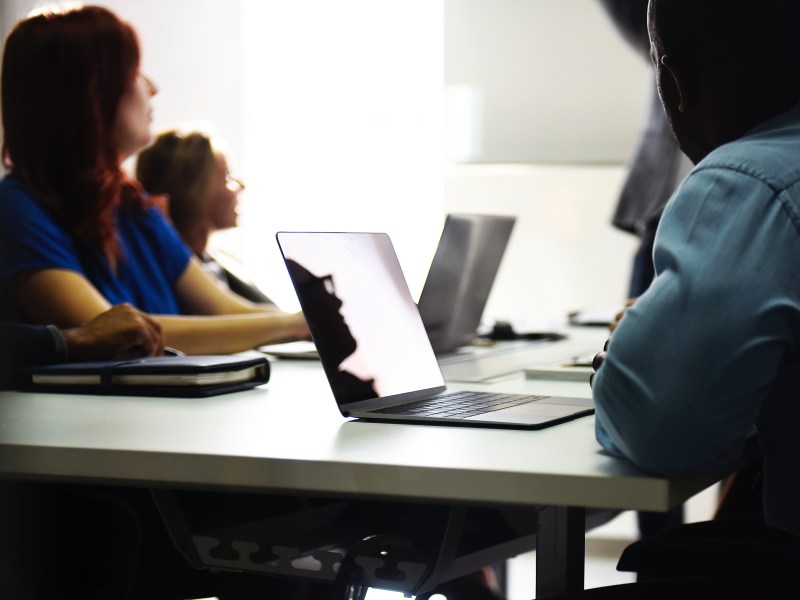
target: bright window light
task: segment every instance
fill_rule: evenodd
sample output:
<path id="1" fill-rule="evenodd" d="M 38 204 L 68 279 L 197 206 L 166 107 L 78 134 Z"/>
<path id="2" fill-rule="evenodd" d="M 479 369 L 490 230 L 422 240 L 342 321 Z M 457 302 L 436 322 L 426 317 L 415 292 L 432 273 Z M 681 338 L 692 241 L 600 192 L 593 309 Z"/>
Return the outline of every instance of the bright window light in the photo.
<path id="1" fill-rule="evenodd" d="M 220 239 L 245 263 L 258 284 L 284 308 L 296 308 L 296 301 L 272 234 L 277 230 L 386 231 L 392 238 L 413 294 L 419 294 L 443 223 L 443 38 L 444 0 L 292 0 L 243 0 L 243 154 L 237 167 L 248 187 L 242 198 L 239 232 Z"/>

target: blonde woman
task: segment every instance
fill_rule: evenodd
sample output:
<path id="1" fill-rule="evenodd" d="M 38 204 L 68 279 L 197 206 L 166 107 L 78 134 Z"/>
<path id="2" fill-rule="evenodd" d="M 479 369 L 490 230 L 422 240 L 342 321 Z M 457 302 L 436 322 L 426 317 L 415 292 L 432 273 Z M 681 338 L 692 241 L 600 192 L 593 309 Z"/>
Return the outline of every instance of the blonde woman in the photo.
<path id="1" fill-rule="evenodd" d="M 219 256 L 212 256 L 208 248 L 209 238 L 214 232 L 236 227 L 238 218 L 237 208 L 239 195 L 245 187 L 240 179 L 231 174 L 226 154 L 215 139 L 200 130 L 185 130 L 173 129 L 159 134 L 154 143 L 139 154 L 136 166 L 136 176 L 147 193 L 166 197 L 169 217 L 182 238 L 211 275 L 232 292 L 254 303 L 272 305 L 270 299 L 250 281 L 239 264 L 229 258 L 225 260 Z"/>

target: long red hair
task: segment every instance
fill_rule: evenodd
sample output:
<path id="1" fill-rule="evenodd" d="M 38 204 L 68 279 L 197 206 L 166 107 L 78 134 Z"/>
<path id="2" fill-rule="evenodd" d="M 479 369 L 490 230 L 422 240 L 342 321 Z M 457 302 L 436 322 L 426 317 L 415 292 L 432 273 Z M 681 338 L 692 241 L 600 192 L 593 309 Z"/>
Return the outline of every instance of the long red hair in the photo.
<path id="1" fill-rule="evenodd" d="M 144 203 L 138 187 L 121 170 L 121 158 L 113 138 L 113 131 L 121 99 L 134 83 L 138 73 L 140 54 L 137 36 L 133 28 L 106 9 L 95 6 L 81 6 L 76 8 L 34 14 L 17 24 L 7 39 L 2 63 L 2 117 L 5 134 L 2 151 L 4 165 L 35 193 L 82 247 L 102 251 L 113 265 L 120 256 L 113 216 L 117 207 L 138 208 Z"/>

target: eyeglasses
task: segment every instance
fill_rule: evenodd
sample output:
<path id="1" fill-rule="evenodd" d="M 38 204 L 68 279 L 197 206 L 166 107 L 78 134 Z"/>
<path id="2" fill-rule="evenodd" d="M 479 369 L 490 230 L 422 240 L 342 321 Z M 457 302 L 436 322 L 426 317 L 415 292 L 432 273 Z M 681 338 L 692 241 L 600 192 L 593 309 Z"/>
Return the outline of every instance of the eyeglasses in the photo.
<path id="1" fill-rule="evenodd" d="M 239 179 L 228 172 L 226 172 L 225 177 L 225 185 L 227 189 L 233 192 L 237 192 L 245 189 L 244 183 Z"/>
<path id="2" fill-rule="evenodd" d="M 333 276 L 329 274 L 319 278 L 325 288 L 326 292 L 331 295 L 335 295 L 335 285 L 333 280 Z"/>

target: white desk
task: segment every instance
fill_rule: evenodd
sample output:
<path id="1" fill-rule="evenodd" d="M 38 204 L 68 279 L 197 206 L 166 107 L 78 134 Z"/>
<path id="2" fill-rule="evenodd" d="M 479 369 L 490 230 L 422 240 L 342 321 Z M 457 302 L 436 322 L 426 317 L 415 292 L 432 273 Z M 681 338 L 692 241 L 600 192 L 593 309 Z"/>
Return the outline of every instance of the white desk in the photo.
<path id="1" fill-rule="evenodd" d="M 150 487 L 289 492 L 403 501 L 500 506 L 548 505 L 556 508 L 541 513 L 538 539 L 537 596 L 583 586 L 583 507 L 666 511 L 716 481 L 718 477 L 670 480 L 644 475 L 627 462 L 604 455 L 594 438 L 594 417 L 587 417 L 539 431 L 346 422 L 339 414 L 318 362 L 274 362 L 271 382 L 259 389 L 219 397 L 200 399 L 110 397 L 0 392 L 0 476 L 135 485 Z M 500 390 L 590 396 L 589 385 L 563 382 L 527 381 L 520 374 L 482 387 Z"/>

